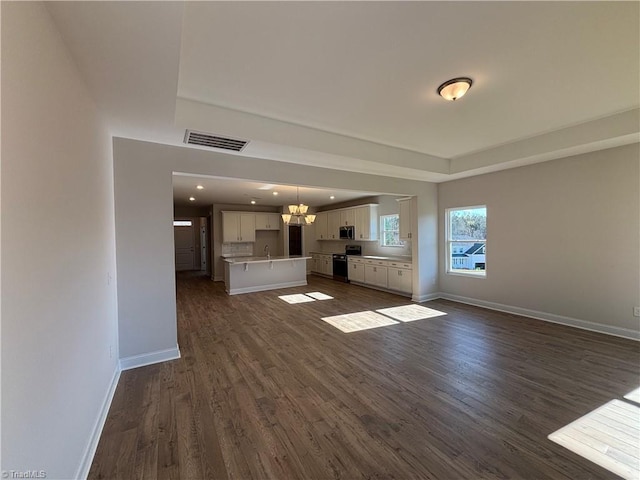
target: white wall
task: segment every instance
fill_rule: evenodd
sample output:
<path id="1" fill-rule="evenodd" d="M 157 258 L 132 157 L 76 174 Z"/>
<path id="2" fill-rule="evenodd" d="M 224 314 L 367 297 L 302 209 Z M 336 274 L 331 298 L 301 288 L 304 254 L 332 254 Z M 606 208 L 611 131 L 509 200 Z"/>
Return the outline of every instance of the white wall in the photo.
<path id="1" fill-rule="evenodd" d="M 2 262 L 2 470 L 45 470 L 48 478 L 71 478 L 85 474 L 93 454 L 89 443 L 99 435 L 102 408 L 111 392 L 112 381 L 117 380 L 117 325 L 115 316 L 113 186 L 110 140 L 87 90 L 42 3 L 2 2 L 2 236 L 1 240 Z"/>
<path id="2" fill-rule="evenodd" d="M 440 225 L 444 225 L 444 208 L 487 204 L 487 279 L 469 278 L 445 274 L 443 260 L 440 269 L 440 287 L 442 292 L 564 317 L 592 323 L 602 330 L 628 336 L 638 336 L 640 319 L 633 317 L 633 307 L 640 305 L 640 147 L 635 144 L 441 184 L 439 188 Z M 440 258 L 444 260 L 444 232 L 440 236 Z"/>
<path id="3" fill-rule="evenodd" d="M 119 138 L 114 138 L 114 144 L 117 264 L 118 268 L 118 301 L 121 356 L 146 355 L 155 352 L 176 348 L 176 325 L 173 239 L 172 172 L 219 176 L 277 183 L 353 190 L 376 191 L 398 195 L 417 195 L 418 202 L 435 211 L 435 185 L 422 182 L 347 172 L 212 152 L 204 150 L 169 146 Z M 436 271 L 437 249 L 434 243 L 431 252 L 420 252 L 421 268 Z M 437 292 L 437 285 L 420 281 L 419 296 Z M 214 214 L 214 236 L 216 227 Z"/>

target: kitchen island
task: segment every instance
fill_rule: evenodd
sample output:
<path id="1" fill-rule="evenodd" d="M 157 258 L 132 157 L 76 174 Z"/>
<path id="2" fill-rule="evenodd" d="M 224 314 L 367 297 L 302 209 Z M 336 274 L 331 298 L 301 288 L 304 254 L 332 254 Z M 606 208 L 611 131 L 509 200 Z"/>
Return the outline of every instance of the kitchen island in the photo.
<path id="1" fill-rule="evenodd" d="M 312 257 L 304 256 L 278 256 L 268 257 L 240 257 L 224 258 L 225 264 L 225 272 L 224 279 L 226 292 L 231 295 L 307 285 L 306 272 L 306 261 Z"/>

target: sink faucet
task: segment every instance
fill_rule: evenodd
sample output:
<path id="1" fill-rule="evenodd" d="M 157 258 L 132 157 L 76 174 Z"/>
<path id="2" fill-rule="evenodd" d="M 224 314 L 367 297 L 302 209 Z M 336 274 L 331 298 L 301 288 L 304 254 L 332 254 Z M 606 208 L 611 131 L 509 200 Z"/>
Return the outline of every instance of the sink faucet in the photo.
<path id="1" fill-rule="evenodd" d="M 270 255 L 269 246 L 267 243 L 264 248 L 264 252 L 266 252 L 266 255 L 268 259 L 270 259 Z"/>

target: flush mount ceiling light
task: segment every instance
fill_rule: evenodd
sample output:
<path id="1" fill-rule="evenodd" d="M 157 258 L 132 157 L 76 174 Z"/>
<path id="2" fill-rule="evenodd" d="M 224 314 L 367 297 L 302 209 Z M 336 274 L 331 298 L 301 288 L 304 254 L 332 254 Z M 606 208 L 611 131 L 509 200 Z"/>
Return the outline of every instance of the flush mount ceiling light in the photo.
<path id="1" fill-rule="evenodd" d="M 195 187 L 199 190 L 205 189 L 204 188 L 204 186 L 202 185 L 198 185 Z"/>
<path id="2" fill-rule="evenodd" d="M 292 205 L 294 204 L 288 206 L 289 213 L 281 215 L 285 225 L 310 225 L 315 221 L 316 215 L 312 214 L 307 214 L 308 206 L 300 203 L 299 198 L 299 187 L 297 187 L 297 199 L 298 205 Z"/>
<path id="3" fill-rule="evenodd" d="M 194 197 L 190 197 L 189 200 L 190 201 L 192 202 L 196 200 Z"/>
<path id="4" fill-rule="evenodd" d="M 449 80 L 440 85 L 437 90 L 440 95 L 447 100 L 454 101 L 461 97 L 465 95 L 473 83 L 471 79 L 466 77 L 461 77 Z"/>

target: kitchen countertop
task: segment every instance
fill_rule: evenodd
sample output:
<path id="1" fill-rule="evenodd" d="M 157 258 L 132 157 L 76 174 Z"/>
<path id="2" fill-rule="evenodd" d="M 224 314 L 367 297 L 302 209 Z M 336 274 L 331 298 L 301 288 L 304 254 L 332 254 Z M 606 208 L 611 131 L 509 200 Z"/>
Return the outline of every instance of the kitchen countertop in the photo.
<path id="1" fill-rule="evenodd" d="M 251 256 L 249 257 L 230 257 L 224 258 L 224 261 L 230 264 L 253 263 L 264 263 L 276 261 L 282 261 L 308 259 L 312 258 L 308 256 L 273 256 L 269 257 L 265 256 Z"/>
<path id="2" fill-rule="evenodd" d="M 409 255 L 386 256 L 364 255 L 348 255 L 348 257 L 361 258 L 366 259 L 381 260 L 398 261 L 406 263 L 412 263 L 412 257 Z M 327 255 L 340 254 L 344 255 L 344 252 L 333 252 L 335 253 L 327 252 L 309 252 L 310 256 L 312 254 Z"/>
<path id="3" fill-rule="evenodd" d="M 359 257 L 366 259 L 381 260 L 398 261 L 406 263 L 412 263 L 412 257 L 399 255 L 400 256 L 377 256 L 367 255 L 363 255 Z"/>

